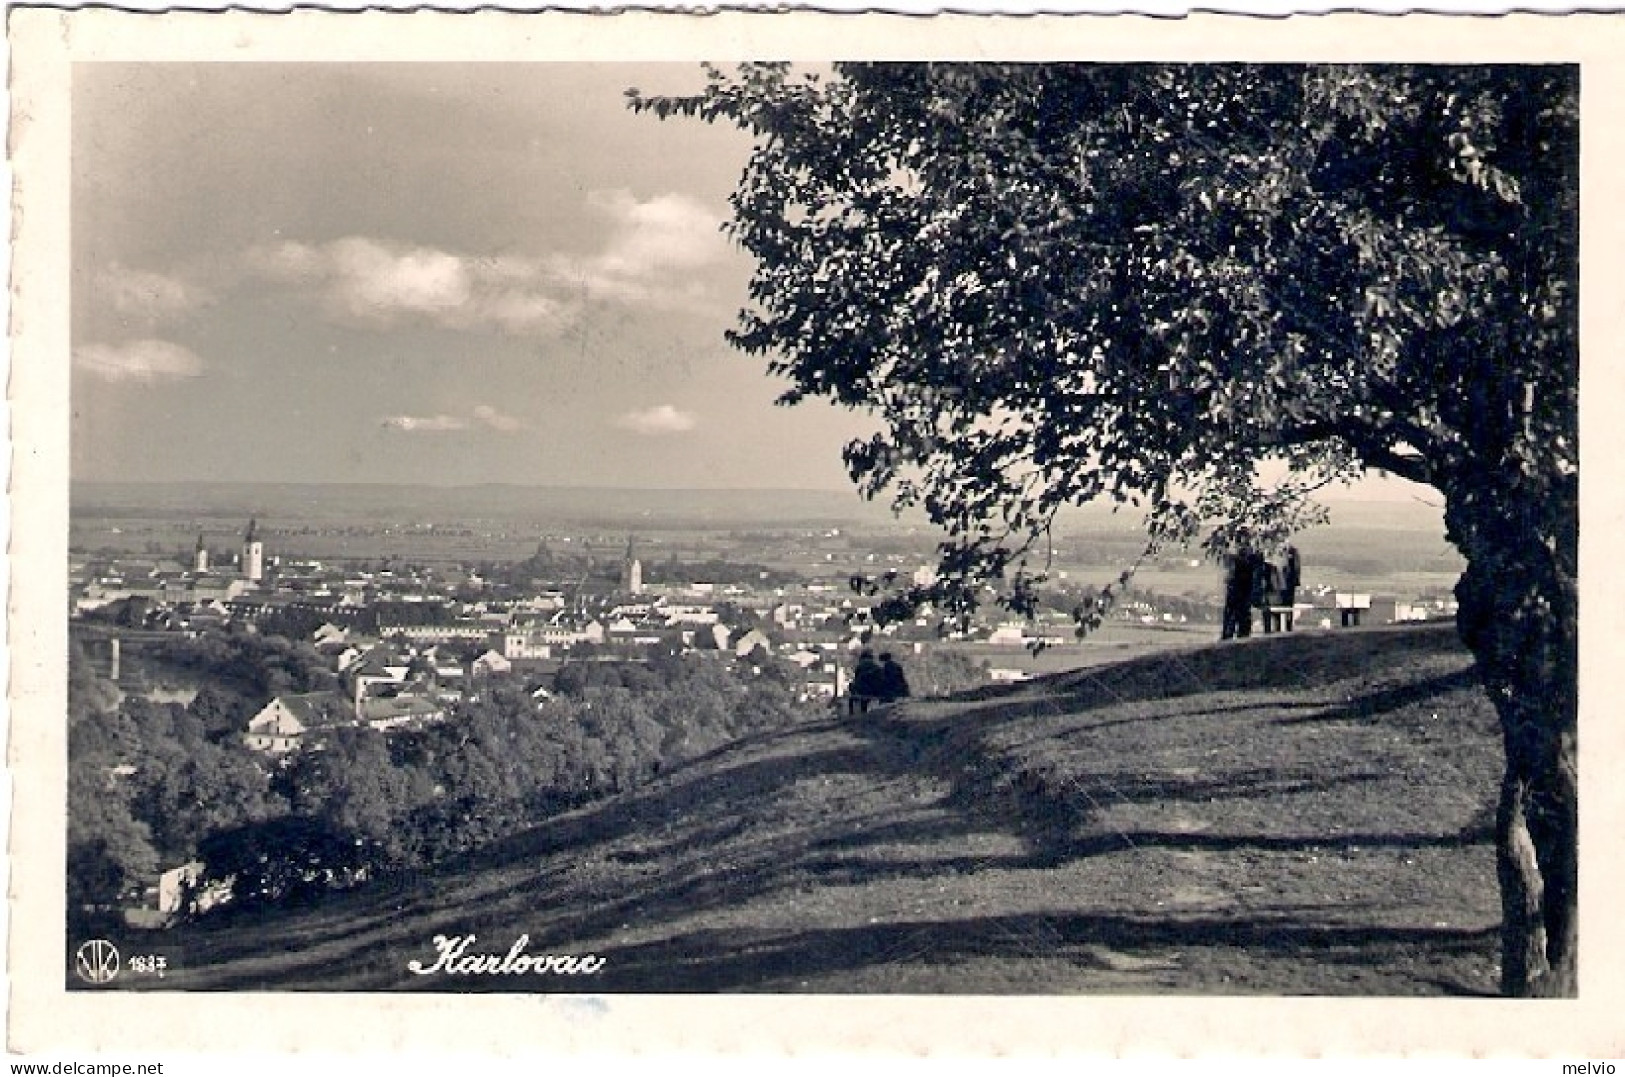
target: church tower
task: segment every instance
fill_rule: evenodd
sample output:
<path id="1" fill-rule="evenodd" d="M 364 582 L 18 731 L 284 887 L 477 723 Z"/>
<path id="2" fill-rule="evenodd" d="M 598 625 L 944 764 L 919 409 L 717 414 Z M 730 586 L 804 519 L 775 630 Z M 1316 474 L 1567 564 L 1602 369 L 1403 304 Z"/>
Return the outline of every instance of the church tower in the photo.
<path id="1" fill-rule="evenodd" d="M 197 539 L 194 556 L 194 571 L 198 574 L 203 574 L 209 572 L 209 552 L 204 540 L 204 535 L 200 533 Z"/>
<path id="2" fill-rule="evenodd" d="M 257 521 L 251 518 L 243 543 L 242 562 L 242 573 L 248 580 L 257 582 L 263 580 L 264 564 L 264 556 L 263 543 L 257 535 Z"/>
<path id="3" fill-rule="evenodd" d="M 640 595 L 643 591 L 643 586 L 641 562 L 634 555 L 633 539 L 629 535 L 622 571 L 622 589 L 631 595 Z"/>

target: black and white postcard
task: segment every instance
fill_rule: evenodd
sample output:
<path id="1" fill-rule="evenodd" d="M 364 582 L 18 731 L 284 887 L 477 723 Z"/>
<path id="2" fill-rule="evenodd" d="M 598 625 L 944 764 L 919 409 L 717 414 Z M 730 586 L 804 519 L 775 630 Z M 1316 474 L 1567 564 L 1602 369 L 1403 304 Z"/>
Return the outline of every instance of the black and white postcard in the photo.
<path id="1" fill-rule="evenodd" d="M 1625 822 L 1610 663 L 1619 645 L 1620 273 L 1625 24 L 1619 16 L 1033 17 L 794 14 L 152 14 L 34 9 L 11 12 L 14 217 L 10 398 L 10 1043 L 13 1050 L 697 1051 L 932 1054 L 1500 1054 L 1584 1060 L 1624 1050 L 1619 853 Z"/>

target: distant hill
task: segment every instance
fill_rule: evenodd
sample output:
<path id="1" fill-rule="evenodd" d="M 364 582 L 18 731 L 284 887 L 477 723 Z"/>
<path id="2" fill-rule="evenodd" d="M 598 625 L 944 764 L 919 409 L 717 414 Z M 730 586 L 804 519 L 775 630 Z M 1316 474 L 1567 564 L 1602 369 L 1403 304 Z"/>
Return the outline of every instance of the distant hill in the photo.
<path id="1" fill-rule="evenodd" d="M 732 744 L 639 789 L 542 822 L 533 830 L 424 876 L 381 881 L 310 907 L 119 941 L 170 958 L 166 987 L 185 989 L 956 993 L 1479 994 L 1495 990 L 1499 910 L 1490 833 L 1501 752 L 1493 714 L 1450 627 L 1426 626 L 1291 634 L 1178 651 L 848 720 L 834 718 Z M 523 935 L 527 954 L 601 955 L 607 963 L 594 977 L 414 975 L 408 962 L 434 963 L 433 938 L 473 934 L 467 953 L 507 954 Z"/>
<path id="2" fill-rule="evenodd" d="M 502 485 L 452 486 L 369 484 L 301 484 L 192 482 L 146 483 L 72 482 L 69 509 L 75 516 L 164 515 L 288 518 L 312 520 L 405 520 L 409 521 L 549 519 L 633 526 L 676 522 L 721 527 L 861 524 L 871 526 L 897 523 L 886 502 L 867 502 L 854 490 L 738 489 L 655 489 Z M 1331 500 L 1334 526 L 1443 532 L 1441 508 L 1407 497 L 1399 500 Z M 1059 520 L 1062 531 L 1073 527 L 1139 529 L 1139 514 L 1126 510 L 1114 513 L 1108 504 L 1066 509 Z M 903 522 L 921 525 L 924 518 L 906 517 Z"/>
<path id="3" fill-rule="evenodd" d="M 661 489 L 514 486 L 506 485 L 452 486 L 366 484 L 76 483 L 71 486 L 71 510 L 76 516 L 167 513 L 230 517 L 295 518 L 307 520 L 408 520 L 412 521 L 545 519 L 622 526 L 648 525 L 651 521 L 717 527 L 842 523 L 855 520 L 881 522 L 893 519 L 885 507 L 864 502 L 854 491 Z"/>

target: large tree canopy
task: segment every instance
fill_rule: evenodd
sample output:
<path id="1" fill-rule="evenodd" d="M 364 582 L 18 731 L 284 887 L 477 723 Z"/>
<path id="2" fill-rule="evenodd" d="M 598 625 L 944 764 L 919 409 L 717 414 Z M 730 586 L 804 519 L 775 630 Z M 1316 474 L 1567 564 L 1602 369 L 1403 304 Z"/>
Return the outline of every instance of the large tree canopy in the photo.
<path id="1" fill-rule="evenodd" d="M 846 448 L 850 473 L 866 494 L 922 508 L 948 532 L 939 583 L 901 598 L 963 613 L 990 579 L 1015 609 L 1030 608 L 1056 511 L 1107 498 L 1145 509 L 1152 544 L 1198 540 L 1220 551 L 1241 531 L 1279 537 L 1315 516 L 1312 491 L 1374 467 L 1438 488 L 1446 500 L 1448 535 L 1467 557 L 1459 623 L 1504 721 L 1508 760 L 1498 839 L 1505 922 L 1503 984 L 1510 993 L 1574 991 L 1577 419 L 1578 70 L 1563 66 L 1446 66 L 841 64 L 822 76 L 763 63 L 710 74 L 705 91 L 689 98 L 630 98 L 636 109 L 734 123 L 756 137 L 733 200 L 732 236 L 757 260 L 748 306 L 730 339 L 788 380 L 783 403 L 819 396 L 878 415 L 881 431 Z"/>

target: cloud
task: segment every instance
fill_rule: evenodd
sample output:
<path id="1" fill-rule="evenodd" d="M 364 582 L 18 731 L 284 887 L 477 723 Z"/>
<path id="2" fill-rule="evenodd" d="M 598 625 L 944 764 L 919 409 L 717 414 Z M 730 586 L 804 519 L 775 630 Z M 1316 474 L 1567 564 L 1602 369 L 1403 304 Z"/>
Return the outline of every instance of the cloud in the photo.
<path id="1" fill-rule="evenodd" d="M 693 414 L 681 411 L 668 404 L 624 413 L 615 420 L 617 426 L 645 436 L 658 436 L 685 432 L 694 429 L 697 421 Z"/>
<path id="2" fill-rule="evenodd" d="M 136 381 L 151 382 L 199 376 L 204 370 L 204 361 L 188 348 L 167 341 L 155 339 L 142 339 L 116 345 L 93 343 L 76 348 L 73 353 L 73 364 L 91 375 L 110 381 Z"/>
<path id="3" fill-rule="evenodd" d="M 482 404 L 474 407 L 469 418 L 443 413 L 427 416 L 398 415 L 385 417 L 380 423 L 383 428 L 408 433 L 433 433 L 462 431 L 482 428 L 506 433 L 521 430 L 525 426 L 522 421 L 489 405 Z"/>
<path id="4" fill-rule="evenodd" d="M 473 298 L 474 284 L 468 266 L 456 255 L 428 248 L 394 251 L 364 239 L 348 238 L 329 245 L 328 257 L 337 288 L 334 295 L 359 317 L 392 311 L 434 314 L 467 306 Z"/>
<path id="5" fill-rule="evenodd" d="M 728 245 L 721 231 L 722 219 L 688 196 L 668 193 L 641 202 L 625 190 L 590 192 L 587 206 L 608 221 L 609 232 L 599 254 L 558 263 L 559 272 L 572 277 L 593 297 L 631 305 L 661 309 L 691 309 L 704 306 L 712 297 L 698 271 L 722 262 L 728 255 Z"/>
<path id="6" fill-rule="evenodd" d="M 597 250 L 585 253 L 547 252 L 535 255 L 482 256 L 355 235 L 316 245 L 291 241 L 252 247 L 243 259 L 250 276 L 309 295 L 332 321 L 382 329 L 405 323 L 447 329 L 526 335 L 558 335 L 579 323 L 585 303 L 595 301 L 626 307 L 665 310 L 698 309 L 716 303 L 701 271 L 726 259 L 729 247 L 720 232 L 721 218 L 687 196 L 666 193 L 641 202 L 625 190 L 590 192 L 587 209 L 604 220 L 603 241 Z"/>
<path id="7" fill-rule="evenodd" d="M 480 423 L 492 429 L 503 432 L 511 432 L 521 429 L 524 425 L 519 419 L 501 412 L 488 405 L 478 405 L 473 410 L 473 418 Z"/>
<path id="8" fill-rule="evenodd" d="M 408 323 L 455 330 L 495 331 L 513 334 L 556 334 L 575 322 L 575 302 L 550 269 L 535 259 L 471 257 L 430 247 L 401 245 L 354 236 L 319 245 L 288 242 L 249 250 L 246 261 L 250 272 L 265 280 L 309 292 L 334 321 L 381 328 Z"/>
<path id="9" fill-rule="evenodd" d="M 380 424 L 384 428 L 408 433 L 427 432 L 432 433 L 465 430 L 468 426 L 467 421 L 450 415 L 440 414 L 426 417 L 404 415 L 385 417 Z"/>
<path id="10" fill-rule="evenodd" d="M 245 258 L 249 270 L 268 280 L 286 284 L 307 284 L 318 283 L 328 275 L 327 259 L 321 248 L 290 241 L 270 246 L 256 246 L 249 249 Z"/>
<path id="11" fill-rule="evenodd" d="M 624 190 L 590 192 L 587 206 L 609 219 L 612 228 L 603 253 L 595 260 L 600 269 L 622 277 L 644 279 L 672 270 L 690 270 L 714 263 L 727 253 L 727 243 L 721 232 L 722 219 L 688 196 L 670 193 L 641 202 Z"/>
<path id="12" fill-rule="evenodd" d="M 116 262 L 95 273 L 93 284 L 96 293 L 104 297 L 119 314 L 154 326 L 178 319 L 202 306 L 210 300 L 210 294 L 202 287 L 176 276 L 130 268 Z"/>

